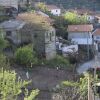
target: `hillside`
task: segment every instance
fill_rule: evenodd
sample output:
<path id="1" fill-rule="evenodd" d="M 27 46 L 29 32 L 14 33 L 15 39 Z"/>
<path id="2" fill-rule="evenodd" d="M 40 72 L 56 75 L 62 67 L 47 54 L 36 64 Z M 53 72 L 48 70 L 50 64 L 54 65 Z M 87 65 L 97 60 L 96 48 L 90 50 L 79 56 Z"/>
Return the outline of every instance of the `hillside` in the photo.
<path id="1" fill-rule="evenodd" d="M 34 0 L 36 1 L 40 1 L 45 2 L 49 4 L 55 4 L 59 6 L 62 6 L 67 9 L 74 8 L 87 8 L 93 10 L 100 10 L 100 0 Z"/>

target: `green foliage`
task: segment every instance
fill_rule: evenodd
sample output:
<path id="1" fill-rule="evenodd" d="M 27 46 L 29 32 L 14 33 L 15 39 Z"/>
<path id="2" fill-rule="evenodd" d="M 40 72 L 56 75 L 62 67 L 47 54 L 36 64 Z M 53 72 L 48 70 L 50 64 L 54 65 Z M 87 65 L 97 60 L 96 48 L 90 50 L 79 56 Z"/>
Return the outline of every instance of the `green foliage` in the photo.
<path id="1" fill-rule="evenodd" d="M 63 100 L 81 100 L 79 99 L 78 98 L 78 94 L 79 96 L 78 89 L 78 85 L 80 85 L 76 82 L 70 81 L 65 81 L 63 82 L 59 85 L 56 86 L 55 91 L 56 92 L 60 95 L 61 98 L 62 96 Z M 55 100 L 57 99 L 58 100 L 55 96 Z M 59 98 L 59 100 L 60 100 L 60 99 Z"/>
<path id="2" fill-rule="evenodd" d="M 79 16 L 77 13 L 73 12 L 75 13 L 69 12 L 68 12 L 64 14 L 64 17 L 68 23 L 69 24 L 84 24 L 89 23 L 87 19 L 87 15 Z"/>
<path id="3" fill-rule="evenodd" d="M 62 38 L 67 38 L 67 27 L 68 23 L 67 22 L 63 16 L 59 16 L 54 18 L 55 20 L 54 24 L 55 22 L 56 31 L 56 35 L 59 36 L 64 37 Z"/>
<path id="4" fill-rule="evenodd" d="M 19 78 L 17 83 L 16 80 L 16 73 L 14 71 L 10 72 L 11 71 L 4 71 L 3 68 L 0 72 L 0 85 L 1 83 L 0 88 L 1 99 L 4 100 L 12 100 L 10 99 L 15 97 L 13 96 L 16 96 L 21 93 L 21 87 L 22 87 L 28 84 L 29 82 L 24 81 L 23 83 L 21 79 L 20 81 Z"/>
<path id="5" fill-rule="evenodd" d="M 34 90 L 31 91 L 30 95 L 27 94 L 29 94 L 27 89 L 25 89 L 25 96 L 24 100 L 35 100 L 35 97 L 39 94 L 39 90 L 38 89 Z"/>
<path id="6" fill-rule="evenodd" d="M 98 10 L 100 10 L 100 6 L 99 3 L 100 5 L 100 0 L 40 0 L 47 3 L 48 4 L 58 5 L 62 5 L 65 9 L 69 9 L 80 8 L 78 9 L 82 8 L 89 9 L 95 10 L 93 9 Z M 37 1 L 39 0 L 36 0 Z M 33 0 L 33 1 L 34 1 L 34 0 Z"/>
<path id="7" fill-rule="evenodd" d="M 56 58 L 52 59 L 53 60 L 44 61 L 43 63 L 46 65 L 56 67 L 62 68 L 66 68 L 66 67 L 70 66 L 69 60 L 65 58 L 62 56 L 57 55 Z"/>
<path id="8" fill-rule="evenodd" d="M 2 31 L 0 31 L 0 52 L 5 48 L 7 43 L 6 42 L 1 34 Z"/>
<path id="9" fill-rule="evenodd" d="M 46 3 L 40 2 L 37 4 L 37 8 L 42 11 L 44 12 L 47 11 L 47 8 L 45 4 Z"/>
<path id="10" fill-rule="evenodd" d="M 5 100 L 16 100 L 19 94 L 23 93 L 22 92 L 21 88 L 24 87 L 25 87 L 32 81 L 22 81 L 22 80 L 19 76 L 17 80 L 17 77 L 15 71 L 4 71 L 3 69 L 1 70 L 0 71 L 0 96 L 1 94 L 0 99 Z M 29 100 L 33 100 L 35 97 L 36 96 L 38 95 L 39 91 L 35 90 L 32 90 L 32 92 L 29 97 L 31 99 L 26 99 Z"/>
<path id="11" fill-rule="evenodd" d="M 19 77 L 17 75 L 15 72 L 16 71 L 7 71 L 3 69 L 7 69 L 9 67 L 9 63 L 7 62 L 7 58 L 2 54 L 0 52 L 0 100 L 17 100 L 18 95 L 22 93 L 22 89 L 20 89 L 28 85 L 31 81 L 21 81 L 23 80 Z M 33 100 L 38 93 L 37 90 L 32 90 L 32 94 L 31 92 L 30 97 L 31 99 L 29 100 Z"/>
<path id="12" fill-rule="evenodd" d="M 18 48 L 15 54 L 16 60 L 16 62 L 23 65 L 27 65 L 36 64 L 37 63 L 37 59 L 35 55 L 35 52 L 32 50 L 33 49 L 27 46 L 24 47 L 20 48 Z"/>
<path id="13" fill-rule="evenodd" d="M 4 55 L 0 53 L 0 70 L 1 68 L 8 69 L 9 67 L 9 62 L 7 60 L 6 56 L 4 56 Z"/>
<path id="14" fill-rule="evenodd" d="M 73 99 L 78 100 L 87 100 L 88 98 L 87 99 L 88 95 L 88 77 L 90 81 L 90 83 L 94 81 L 93 80 L 92 76 L 87 73 L 85 73 L 83 77 L 81 77 L 79 82 L 65 81 L 64 81 L 60 84 L 59 88 L 56 89 L 59 89 L 59 94 L 60 92 L 65 99 L 65 97 L 69 100 L 75 100 Z M 77 97 L 77 99 L 74 98 Z M 68 94 L 70 95 L 67 95 Z"/>
<path id="15" fill-rule="evenodd" d="M 72 86 L 77 86 L 80 85 L 76 82 L 65 81 L 64 80 L 61 84 L 65 86 L 69 86 L 74 87 Z"/>
<path id="16" fill-rule="evenodd" d="M 88 98 L 88 77 L 90 81 L 91 84 L 93 78 L 87 73 L 83 76 L 85 77 L 80 78 L 79 87 L 80 98 L 83 100 L 87 100 Z"/>

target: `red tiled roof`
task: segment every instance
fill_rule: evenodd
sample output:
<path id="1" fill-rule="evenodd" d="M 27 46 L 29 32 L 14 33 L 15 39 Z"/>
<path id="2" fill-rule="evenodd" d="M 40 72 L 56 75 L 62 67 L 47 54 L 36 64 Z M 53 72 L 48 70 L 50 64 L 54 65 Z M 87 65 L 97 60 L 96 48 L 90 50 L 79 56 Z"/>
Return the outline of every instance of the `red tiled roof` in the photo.
<path id="1" fill-rule="evenodd" d="M 100 28 L 96 29 L 93 33 L 93 35 L 100 35 Z"/>
<path id="2" fill-rule="evenodd" d="M 68 25 L 68 32 L 91 32 L 93 29 L 93 25 Z"/>
<path id="3" fill-rule="evenodd" d="M 40 20 L 40 21 L 45 21 L 46 23 L 49 23 L 51 25 L 54 23 L 54 20 L 49 17 L 46 17 L 36 13 L 21 13 L 21 14 L 18 14 L 18 16 L 15 18 L 19 20 L 23 20 L 23 21 L 25 20 L 28 19 L 28 16 L 29 18 L 33 18 L 33 21 L 37 21 L 37 19 L 36 20 L 34 20 L 34 18 L 36 18 L 36 16 L 42 19 L 43 18 L 43 20 Z M 35 17 L 34 17 L 35 16 Z"/>

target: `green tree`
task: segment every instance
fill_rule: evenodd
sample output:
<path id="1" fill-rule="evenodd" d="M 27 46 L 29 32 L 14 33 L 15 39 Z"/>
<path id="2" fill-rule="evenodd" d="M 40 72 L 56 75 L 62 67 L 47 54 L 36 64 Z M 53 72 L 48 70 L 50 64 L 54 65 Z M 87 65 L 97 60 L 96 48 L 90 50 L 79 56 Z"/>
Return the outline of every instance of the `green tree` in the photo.
<path id="1" fill-rule="evenodd" d="M 68 23 L 69 24 L 85 24 L 89 23 L 87 19 L 87 15 L 86 14 L 81 16 L 79 15 L 75 12 L 68 12 L 64 14 L 64 17 Z"/>
<path id="2" fill-rule="evenodd" d="M 47 8 L 45 4 L 46 3 L 40 2 L 37 4 L 37 8 L 42 11 L 45 12 L 47 11 Z"/>
<path id="3" fill-rule="evenodd" d="M 16 62 L 23 65 L 27 65 L 36 64 L 37 63 L 37 59 L 35 55 L 35 52 L 32 50 L 33 49 L 28 46 L 26 46 L 24 47 L 18 48 L 16 52 L 15 51 Z"/>
<path id="4" fill-rule="evenodd" d="M 63 37 L 63 38 L 67 39 L 67 34 L 68 36 L 67 31 L 67 29 L 68 23 L 63 16 L 57 16 L 59 17 L 54 17 L 55 20 L 54 23 L 56 30 L 56 35 L 59 36 Z"/>

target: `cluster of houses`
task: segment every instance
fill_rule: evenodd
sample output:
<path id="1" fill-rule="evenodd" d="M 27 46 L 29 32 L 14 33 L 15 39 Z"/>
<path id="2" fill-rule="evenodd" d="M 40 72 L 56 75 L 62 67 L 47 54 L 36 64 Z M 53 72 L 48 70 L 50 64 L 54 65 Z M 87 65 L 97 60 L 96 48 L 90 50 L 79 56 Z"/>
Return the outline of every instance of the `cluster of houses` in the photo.
<path id="1" fill-rule="evenodd" d="M 59 42 L 60 43 L 56 42 L 56 30 L 53 26 L 53 19 L 52 19 L 46 14 L 40 11 L 35 11 L 34 14 L 30 13 L 21 13 L 17 15 L 17 13 L 15 19 L 11 19 L 2 23 L 0 23 L 0 29 L 3 30 L 3 36 L 15 45 L 20 45 L 26 43 L 34 43 L 34 48 L 37 53 L 39 57 L 44 57 L 47 59 L 51 59 L 55 57 L 56 55 L 57 43 L 58 43 L 59 47 L 59 51 L 60 50 L 65 53 L 71 52 L 77 52 L 80 45 L 83 46 L 91 46 L 95 45 L 96 48 L 99 52 L 100 50 L 100 27 L 94 27 L 94 25 L 93 24 L 77 25 L 68 25 L 68 28 L 65 29 L 68 31 L 68 41 L 69 41 L 74 45 L 67 46 L 69 45 L 61 46 L 63 45 Z M 6 0 L 6 3 L 4 0 L 0 0 L 0 6 L 2 6 L 6 8 L 7 11 L 8 7 L 10 12 L 12 10 L 9 8 L 16 8 L 14 10 L 18 12 L 19 8 L 19 6 L 22 7 L 24 7 L 28 5 L 26 4 L 32 1 L 28 0 Z M 90 23 L 94 22 L 94 21 L 96 18 L 99 24 L 100 20 L 100 16 L 96 14 L 93 13 L 95 12 L 83 11 L 79 10 L 75 10 L 73 11 L 77 11 L 78 14 L 82 16 L 83 14 L 87 12 L 88 16 L 88 20 L 92 22 Z M 60 16 L 61 14 L 61 10 L 60 8 L 53 5 L 47 5 L 48 9 L 49 9 L 50 13 L 56 16 Z M 37 16 L 38 17 L 43 17 L 43 20 L 36 20 Z M 34 25 L 32 27 L 31 22 L 31 21 L 34 22 Z M 39 24 L 36 24 L 35 22 L 39 22 Z M 48 26 L 46 27 L 45 28 L 45 23 Z M 35 15 L 36 17 L 34 17 Z M 45 18 L 45 22 L 44 20 Z"/>
<path id="2" fill-rule="evenodd" d="M 40 58 L 43 57 L 45 57 L 47 59 L 51 59 L 55 57 L 56 55 L 56 44 L 55 40 L 56 34 L 55 28 L 52 25 L 53 21 L 49 16 L 44 13 L 40 11 L 36 11 L 32 14 L 33 13 L 26 13 L 28 12 L 18 14 L 19 9 L 24 8 L 25 8 L 26 4 L 30 2 L 30 0 L 9 0 L 3 1 L 1 0 L 0 3 L 0 7 L 3 7 L 5 11 L 0 15 L 1 17 L 4 13 L 5 16 L 10 15 L 10 14 L 14 16 L 14 18 L 0 23 L 0 30 L 2 30 L 2 36 L 4 36 L 8 41 L 14 45 L 18 46 L 24 44 L 28 43 L 32 43 L 34 44 L 34 48 L 33 48 L 37 53 Z M 58 16 L 61 14 L 61 9 L 53 5 L 47 5 L 48 9 L 51 14 Z M 35 18 L 41 17 L 40 19 L 43 17 L 43 20 L 40 20 Z M 32 21 L 33 23 L 30 22 Z M 45 26 L 46 23 L 46 28 Z"/>
<path id="3" fill-rule="evenodd" d="M 3 32 L 2 32 L 4 37 L 13 44 L 17 46 L 24 44 L 31 43 L 35 44 L 33 49 L 37 52 L 38 55 L 37 56 L 41 58 L 41 57 L 45 57 L 47 59 L 51 59 L 55 57 L 56 55 L 55 34 L 56 33 L 54 28 L 52 26 L 51 21 L 53 21 L 48 18 L 49 17 L 44 17 L 42 15 L 35 13 L 21 13 L 23 14 L 19 14 L 16 19 L 13 19 L 8 21 L 4 21 L 4 22 L 0 24 L 0 30 L 1 28 Z M 42 16 L 43 17 L 43 21 L 42 18 Z"/>
<path id="4" fill-rule="evenodd" d="M 27 9 L 28 5 L 33 6 L 33 4 L 32 0 L 0 0 L 0 7 L 4 7 L 5 12 L 15 17 L 15 15 L 16 15 L 20 12 L 26 10 L 26 7 Z M 61 9 L 58 7 L 54 5 L 46 5 L 47 8 L 50 13 L 56 16 L 60 16 L 61 14 Z M 4 14 L 5 14 L 5 13 L 4 12 Z"/>
<path id="5" fill-rule="evenodd" d="M 68 39 L 74 43 L 75 44 L 83 46 L 85 45 L 86 46 L 93 46 L 94 44 L 96 51 L 97 49 L 100 53 L 100 27 L 99 27 L 95 29 L 94 29 L 92 24 L 90 25 L 69 25 L 68 28 Z"/>

